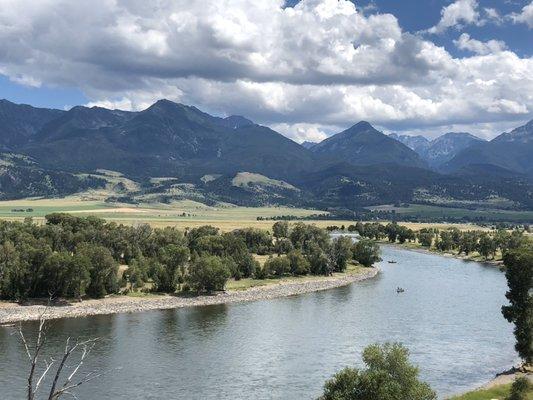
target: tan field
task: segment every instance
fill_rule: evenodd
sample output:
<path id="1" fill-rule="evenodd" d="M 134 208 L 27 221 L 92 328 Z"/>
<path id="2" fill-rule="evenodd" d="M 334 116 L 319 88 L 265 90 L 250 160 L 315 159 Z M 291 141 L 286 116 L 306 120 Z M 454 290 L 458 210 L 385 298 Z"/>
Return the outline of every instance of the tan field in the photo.
<path id="1" fill-rule="evenodd" d="M 173 226 L 181 229 L 198 227 L 204 225 L 213 225 L 224 231 L 230 231 L 238 228 L 252 227 L 270 230 L 274 220 L 257 220 L 258 217 L 267 218 L 288 215 L 300 217 L 305 217 L 322 214 L 328 214 L 323 211 L 289 207 L 240 207 L 223 203 L 212 206 L 189 200 L 176 201 L 169 204 L 155 203 L 145 203 L 137 205 L 114 203 L 109 203 L 99 200 L 86 200 L 78 195 L 55 199 L 28 199 L 9 201 L 0 201 L 0 219 L 13 220 L 22 220 L 27 217 L 31 217 L 37 222 L 43 222 L 45 215 L 55 212 L 64 212 L 81 215 L 92 215 L 104 218 L 109 221 L 131 225 L 147 223 L 155 227 Z M 462 230 L 477 229 L 488 229 L 471 224 L 420 223 L 404 222 L 403 225 L 415 230 L 425 227 L 445 228 L 453 226 Z M 322 227 L 334 225 L 346 227 L 356 222 L 352 220 L 316 220 L 310 219 L 302 222 L 309 223 Z"/>

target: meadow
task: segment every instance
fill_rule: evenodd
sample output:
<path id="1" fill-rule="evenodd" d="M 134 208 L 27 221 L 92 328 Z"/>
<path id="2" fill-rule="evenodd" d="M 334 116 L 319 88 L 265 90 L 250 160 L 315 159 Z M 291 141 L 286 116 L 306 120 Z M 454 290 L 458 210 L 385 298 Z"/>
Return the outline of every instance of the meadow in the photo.
<path id="1" fill-rule="evenodd" d="M 458 219 L 469 218 L 469 220 L 477 219 L 486 221 L 499 222 L 513 222 L 518 223 L 529 222 L 533 222 L 533 211 L 520 211 L 492 209 L 475 209 L 459 208 L 435 206 L 429 205 L 412 204 L 408 206 L 397 207 L 390 205 L 383 205 L 369 208 L 373 210 L 390 211 L 394 211 L 401 216 L 434 219 L 444 219 L 449 218 Z"/>
<path id="2" fill-rule="evenodd" d="M 319 210 L 280 206 L 260 207 L 243 207 L 225 203 L 220 203 L 215 206 L 209 206 L 202 203 L 190 200 L 173 201 L 167 204 L 156 202 L 149 202 L 138 204 L 112 203 L 106 202 L 98 196 L 76 195 L 62 198 L 41 198 L 6 201 L 0 201 L 0 219 L 13 220 L 22 220 L 27 217 L 31 217 L 35 222 L 44 221 L 44 216 L 51 213 L 60 212 L 71 213 L 77 215 L 94 215 L 108 220 L 127 225 L 134 225 L 142 223 L 147 223 L 154 227 L 174 226 L 181 229 L 198 227 L 204 225 L 213 225 L 225 232 L 240 228 L 251 227 L 266 229 L 271 229 L 274 220 L 258 220 L 258 218 L 270 218 L 288 215 L 299 217 L 305 217 L 328 213 Z M 312 223 L 323 228 L 333 225 L 340 226 L 353 224 L 354 220 L 307 219 L 303 222 Z M 426 223 L 402 222 L 406 227 L 416 230 L 426 227 L 445 228 L 453 225 L 449 223 Z M 483 229 L 470 223 L 452 224 L 462 230 Z"/>

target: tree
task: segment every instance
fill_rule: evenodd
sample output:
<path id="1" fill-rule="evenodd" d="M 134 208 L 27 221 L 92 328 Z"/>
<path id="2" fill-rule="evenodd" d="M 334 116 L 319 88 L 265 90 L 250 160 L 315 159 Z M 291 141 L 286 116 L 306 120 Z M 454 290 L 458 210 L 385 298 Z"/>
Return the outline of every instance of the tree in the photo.
<path id="1" fill-rule="evenodd" d="M 431 247 L 433 241 L 434 233 L 429 230 L 430 229 L 424 228 L 419 231 L 418 235 L 418 239 L 421 245 L 425 247 Z"/>
<path id="2" fill-rule="evenodd" d="M 419 380 L 419 370 L 409 362 L 409 351 L 400 344 L 392 344 L 388 343 L 383 345 L 370 345 L 363 351 L 363 361 L 366 367 L 362 370 L 348 367 L 339 372 L 330 380 L 325 383 L 322 400 L 434 400 L 438 397 L 428 384 Z"/>
<path id="3" fill-rule="evenodd" d="M 522 359 L 530 365 L 533 361 L 533 246 L 530 245 L 519 249 L 511 250 L 504 254 L 504 264 L 506 268 L 505 274 L 507 279 L 509 289 L 506 294 L 506 297 L 509 301 L 509 305 L 501 307 L 503 315 L 507 320 L 515 325 L 514 332 L 516 340 L 515 348 Z"/>
<path id="4" fill-rule="evenodd" d="M 291 267 L 290 264 L 290 260 L 285 256 L 280 256 L 276 257 L 271 257 L 267 259 L 263 267 L 264 271 L 267 275 L 267 276 L 274 275 L 278 277 L 282 277 L 284 275 L 290 272 Z"/>
<path id="5" fill-rule="evenodd" d="M 27 380 L 27 400 L 35 400 L 38 393 L 42 386 L 46 381 L 45 379 L 50 371 L 55 370 L 48 392 L 45 396 L 48 400 L 57 400 L 67 395 L 73 398 L 77 398 L 72 392 L 78 387 L 102 376 L 104 372 L 93 371 L 80 378 L 76 378 L 78 373 L 97 342 L 98 338 L 81 341 L 71 342 L 70 337 L 66 342 L 63 355 L 55 359 L 51 358 L 45 360 L 41 375 L 37 376 L 41 356 L 45 347 L 47 338 L 47 322 L 45 317 L 46 309 L 39 319 L 37 336 L 34 346 L 29 344 L 20 324 L 18 330 L 19 336 L 30 364 L 30 369 Z M 74 365 L 70 365 L 70 361 L 73 355 L 78 352 L 80 353 L 78 361 Z"/>
<path id="6" fill-rule="evenodd" d="M 282 239 L 277 239 L 275 244 L 274 247 L 275 250 L 278 255 L 285 254 L 286 254 L 294 249 L 292 243 L 289 239 L 285 238 L 280 238 Z"/>
<path id="7" fill-rule="evenodd" d="M 287 238 L 289 233 L 289 225 L 287 221 L 278 221 L 273 224 L 273 235 L 276 239 Z"/>
<path id="8" fill-rule="evenodd" d="M 376 262 L 380 261 L 380 250 L 378 244 L 374 241 L 370 239 L 361 239 L 353 245 L 352 249 L 353 253 L 353 258 L 360 264 L 366 267 L 370 267 Z"/>
<path id="9" fill-rule="evenodd" d="M 506 400 L 528 400 L 528 394 L 531 390 L 531 384 L 526 377 L 522 376 L 515 379 L 511 387 L 510 396 L 508 396 Z"/>
<path id="10" fill-rule="evenodd" d="M 308 261 L 300 250 L 293 250 L 286 255 L 289 260 L 290 264 L 290 270 L 291 274 L 296 276 L 301 275 L 306 275 L 310 273 L 310 265 Z"/>
<path id="11" fill-rule="evenodd" d="M 353 241 L 348 237 L 344 236 L 340 236 L 333 240 L 330 253 L 331 253 L 331 260 L 335 271 L 342 272 L 346 270 L 348 261 L 352 258 L 352 249 Z"/>
<path id="12" fill-rule="evenodd" d="M 454 248 L 453 232 L 446 230 L 445 231 L 441 231 L 439 234 L 440 238 L 438 242 L 436 244 L 437 249 L 441 251 L 448 251 Z"/>
<path id="13" fill-rule="evenodd" d="M 139 287 L 142 287 L 144 283 L 148 280 L 148 276 L 149 264 L 147 259 L 141 255 L 132 260 L 127 268 L 124 272 L 123 277 L 125 281 L 130 285 L 131 290 L 134 290 Z"/>
<path id="14" fill-rule="evenodd" d="M 460 238 L 459 247 L 459 253 L 463 253 L 467 255 L 476 249 L 478 240 L 478 233 L 474 231 L 468 231 L 462 233 Z"/>
<path id="15" fill-rule="evenodd" d="M 109 250 L 103 246 L 87 243 L 81 243 L 76 249 L 76 253 L 81 257 L 86 257 L 89 261 L 91 266 L 89 271 L 90 275 L 90 282 L 87 288 L 87 294 L 94 298 L 102 297 L 109 293 L 115 293 L 118 289 L 118 264 L 113 258 Z"/>
<path id="16" fill-rule="evenodd" d="M 413 230 L 408 228 L 404 226 L 400 226 L 398 229 L 398 239 L 399 243 L 403 244 L 407 240 L 411 241 L 415 239 L 415 234 Z"/>
<path id="17" fill-rule="evenodd" d="M 398 237 L 399 231 L 400 228 L 396 222 L 394 222 L 386 225 L 385 230 L 386 233 L 388 238 L 388 241 L 394 243 Z"/>
<path id="18" fill-rule="evenodd" d="M 324 251 L 328 250 L 330 245 L 331 239 L 327 231 L 314 225 L 305 224 L 300 222 L 294 225 L 289 236 L 294 248 L 302 250 L 303 252 L 307 254 L 311 247 L 317 246 Z"/>
<path id="19" fill-rule="evenodd" d="M 490 254 L 494 256 L 497 248 L 496 242 L 486 233 L 483 233 L 480 237 L 479 241 L 477 246 L 479 254 L 483 256 L 486 259 L 488 259 Z"/>
<path id="20" fill-rule="evenodd" d="M 220 290 L 224 290 L 225 285 L 230 276 L 230 270 L 228 266 L 221 257 L 213 256 L 199 256 L 190 264 L 188 271 L 187 281 L 192 290 L 199 292 L 205 291 L 210 292 Z"/>
<path id="21" fill-rule="evenodd" d="M 311 274 L 316 275 L 324 275 L 328 276 L 332 274 L 333 268 L 329 258 L 326 253 L 319 245 L 311 242 L 308 246 L 307 259 L 310 266 L 310 270 Z"/>
<path id="22" fill-rule="evenodd" d="M 173 244 L 169 244 L 159 249 L 157 257 L 157 262 L 153 264 L 153 276 L 154 282 L 158 291 L 172 293 L 176 290 L 178 282 L 178 274 L 181 267 L 185 265 L 189 258 L 189 251 L 187 247 L 185 247 Z"/>

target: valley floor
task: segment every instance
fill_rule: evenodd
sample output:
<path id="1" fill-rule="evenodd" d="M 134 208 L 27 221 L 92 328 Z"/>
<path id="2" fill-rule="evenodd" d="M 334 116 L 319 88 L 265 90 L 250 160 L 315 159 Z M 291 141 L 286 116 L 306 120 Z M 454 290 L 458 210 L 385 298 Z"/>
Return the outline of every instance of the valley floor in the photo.
<path id="1" fill-rule="evenodd" d="M 296 295 L 335 288 L 375 277 L 379 273 L 379 268 L 353 268 L 344 273 L 337 273 L 329 277 L 315 277 L 287 278 L 278 280 L 272 279 L 260 281 L 254 280 L 258 286 L 251 287 L 244 282 L 229 282 L 227 291 L 210 295 L 188 296 L 174 295 L 116 296 L 112 296 L 102 299 L 96 299 L 70 303 L 65 305 L 47 307 L 43 305 L 20 305 L 16 303 L 0 302 L 0 324 L 10 324 L 22 321 L 38 320 L 45 311 L 47 319 L 69 318 L 96 315 L 180 308 L 195 306 L 202 306 L 271 299 Z"/>

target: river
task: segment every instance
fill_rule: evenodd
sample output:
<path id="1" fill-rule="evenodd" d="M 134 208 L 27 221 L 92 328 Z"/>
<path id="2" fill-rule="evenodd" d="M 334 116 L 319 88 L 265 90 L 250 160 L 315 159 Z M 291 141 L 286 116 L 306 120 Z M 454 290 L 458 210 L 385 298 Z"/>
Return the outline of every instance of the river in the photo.
<path id="1" fill-rule="evenodd" d="M 512 326 L 503 319 L 500 309 L 505 300 L 506 283 L 504 275 L 496 267 L 383 245 L 382 252 L 381 273 L 374 279 L 332 290 L 279 299 L 236 304 L 58 320 L 50 323 L 48 354 L 60 355 L 66 337 L 102 338 L 84 366 L 86 371 L 96 368 L 107 371 L 105 376 L 77 390 L 79 399 L 310 399 L 320 395 L 324 381 L 345 365 L 360 366 L 361 351 L 367 345 L 375 342 L 396 341 L 404 343 L 411 351 L 411 359 L 420 366 L 422 378 L 430 383 L 441 398 L 476 387 L 517 362 L 517 356 L 513 348 Z M 0 327 L 0 399 L 23 399 L 28 363 L 13 328 Z M 23 324 L 27 332 L 35 330 L 36 322 Z M 405 288 L 405 293 L 395 293 L 398 286 Z"/>

